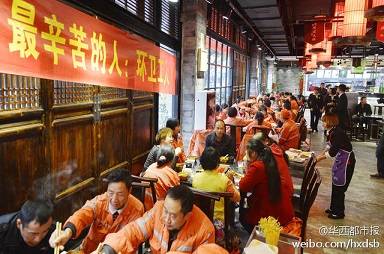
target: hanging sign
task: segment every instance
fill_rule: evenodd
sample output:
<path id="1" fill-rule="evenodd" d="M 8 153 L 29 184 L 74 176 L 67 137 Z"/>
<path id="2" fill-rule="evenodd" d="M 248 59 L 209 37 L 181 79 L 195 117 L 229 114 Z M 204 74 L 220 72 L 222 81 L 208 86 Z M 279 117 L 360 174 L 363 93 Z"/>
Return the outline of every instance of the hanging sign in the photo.
<path id="1" fill-rule="evenodd" d="M 313 45 L 320 42 L 324 40 L 324 22 L 322 21 L 318 21 L 307 24 L 305 24 L 304 29 L 305 33 L 304 40 L 305 42 L 310 44 Z"/>
<path id="2" fill-rule="evenodd" d="M 176 56 L 138 35 L 117 28 L 55 0 L 46 1 L 30 0 L 0 0 L 0 72 L 51 79 L 146 91 L 176 94 Z"/>

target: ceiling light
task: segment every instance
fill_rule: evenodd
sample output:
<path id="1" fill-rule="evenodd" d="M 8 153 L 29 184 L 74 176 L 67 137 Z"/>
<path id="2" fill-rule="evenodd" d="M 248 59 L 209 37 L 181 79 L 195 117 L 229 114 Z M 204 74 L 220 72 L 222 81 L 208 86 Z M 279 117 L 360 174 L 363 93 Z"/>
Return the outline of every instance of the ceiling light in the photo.
<path id="1" fill-rule="evenodd" d="M 168 0 L 169 2 L 174 3 L 178 3 L 180 1 L 176 0 Z"/>
<path id="2" fill-rule="evenodd" d="M 262 48 L 260 47 L 258 47 L 258 50 L 262 50 Z"/>

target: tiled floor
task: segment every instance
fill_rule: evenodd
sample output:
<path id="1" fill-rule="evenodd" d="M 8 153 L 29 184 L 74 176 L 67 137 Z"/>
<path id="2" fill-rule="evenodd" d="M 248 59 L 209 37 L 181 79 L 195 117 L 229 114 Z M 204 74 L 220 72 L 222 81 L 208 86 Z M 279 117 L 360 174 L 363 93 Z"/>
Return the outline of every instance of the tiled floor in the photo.
<path id="1" fill-rule="evenodd" d="M 379 254 L 384 254 L 384 180 L 373 179 L 368 175 L 376 173 L 376 159 L 375 155 L 376 143 L 372 142 L 353 142 L 353 146 L 357 162 L 352 180 L 346 195 L 346 217 L 341 220 L 330 220 L 323 211 L 329 207 L 331 188 L 331 166 L 333 162 L 330 158 L 317 164 L 323 180 L 316 200 L 311 210 L 307 227 L 307 240 L 310 239 L 315 242 L 347 242 L 350 238 L 354 241 L 373 241 L 374 239 L 379 242 L 380 248 L 352 248 L 348 249 L 344 248 L 309 248 L 305 249 L 305 253 L 318 254 L 336 254 L 347 253 L 356 254 L 360 253 Z M 363 231 L 354 236 L 347 236 L 347 230 L 351 231 L 351 227 L 355 227 L 355 229 L 362 229 L 363 225 L 369 227 L 376 226 L 372 229 L 379 227 L 379 235 L 371 236 L 369 230 L 365 236 Z M 312 134 L 312 151 L 319 152 L 324 148 L 324 139 L 323 134 L 320 130 L 319 133 Z M 328 227 L 337 226 L 334 231 L 334 234 L 322 235 L 319 232 L 321 227 Z"/>

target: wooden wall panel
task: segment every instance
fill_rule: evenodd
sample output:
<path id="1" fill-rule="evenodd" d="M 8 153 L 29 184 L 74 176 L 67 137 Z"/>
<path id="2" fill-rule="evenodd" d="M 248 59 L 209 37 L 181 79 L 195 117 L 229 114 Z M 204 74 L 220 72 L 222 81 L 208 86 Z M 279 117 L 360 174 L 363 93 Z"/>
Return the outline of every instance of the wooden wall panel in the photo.
<path id="1" fill-rule="evenodd" d="M 94 128 L 93 124 L 88 122 L 89 123 L 78 123 L 74 125 L 64 126 L 55 128 L 53 132 L 51 154 L 51 173 L 56 180 L 54 186 L 56 193 L 59 193 L 74 185 L 93 177 L 96 167 L 94 160 L 94 145 L 95 145 L 93 137 Z"/>
<path id="2" fill-rule="evenodd" d="M 13 109 L 7 106 L 8 112 L 0 112 L 0 193 L 5 196 L 0 204 L 0 214 L 17 210 L 35 186 L 41 187 L 37 190 L 46 196 L 52 197 L 55 201 L 55 218 L 63 221 L 86 202 L 85 201 L 101 193 L 102 189 L 101 181 L 104 176 L 118 167 L 124 167 L 130 169 L 132 173 L 136 174 L 140 173 L 147 155 L 153 144 L 156 123 L 155 104 L 155 97 L 153 93 L 129 91 L 121 89 L 107 88 L 67 82 L 60 82 L 42 79 L 39 94 L 41 108 Z"/>
<path id="3" fill-rule="evenodd" d="M 128 158 L 127 135 L 128 127 L 127 114 L 127 110 L 121 112 L 121 113 L 108 118 L 104 119 L 100 122 L 98 138 L 99 148 L 97 152 L 97 156 L 99 163 L 100 173 L 104 172 L 112 167 L 122 163 L 127 162 Z"/>
<path id="4" fill-rule="evenodd" d="M 134 108 L 133 115 L 133 126 L 132 130 L 134 130 L 132 134 L 134 144 L 133 145 L 132 157 L 134 158 L 146 152 L 151 149 L 152 145 L 151 140 L 152 142 L 152 128 L 153 122 L 152 118 L 153 112 L 153 106 L 142 106 Z"/>
<path id="5" fill-rule="evenodd" d="M 32 194 L 32 187 L 41 187 L 43 192 L 45 186 L 39 186 L 39 184 L 46 174 L 46 170 L 44 162 L 43 140 L 41 132 L 28 137 L 18 137 L 8 140 L 0 142 L 0 189 L 1 197 L 0 214 L 14 211 L 18 207 L 22 204 L 30 193 Z"/>

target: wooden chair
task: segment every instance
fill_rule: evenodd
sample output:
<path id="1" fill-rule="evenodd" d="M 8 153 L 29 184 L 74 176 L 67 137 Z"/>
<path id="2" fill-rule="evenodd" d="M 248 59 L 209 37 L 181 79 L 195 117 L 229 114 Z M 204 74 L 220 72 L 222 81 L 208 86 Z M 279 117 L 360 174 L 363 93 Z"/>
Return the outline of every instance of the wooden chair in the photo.
<path id="1" fill-rule="evenodd" d="M 156 195 L 155 184 L 157 183 L 158 179 L 156 178 L 144 177 L 132 175 L 132 180 L 133 178 L 134 183 L 148 183 L 150 186 L 153 202 L 154 205 L 157 201 L 157 197 Z M 144 203 L 144 198 L 142 201 L 143 205 Z M 145 193 L 144 191 L 144 195 L 145 197 Z"/>
<path id="2" fill-rule="evenodd" d="M 299 133 L 300 137 L 299 140 L 298 149 L 302 148 L 301 147 L 302 142 L 305 142 L 307 137 L 307 127 L 305 118 L 301 118 L 301 120 L 300 120 L 298 128 L 299 128 Z"/>
<path id="3" fill-rule="evenodd" d="M 318 191 L 320 185 L 322 180 L 319 172 L 318 169 L 315 169 L 315 172 L 308 186 L 308 191 L 304 201 L 303 211 L 301 217 L 300 217 L 303 221 L 301 233 L 301 238 L 303 242 L 305 239 L 306 227 L 309 214 L 311 207 L 313 204 L 316 198 Z"/>
<path id="4" fill-rule="evenodd" d="M 305 107 L 300 107 L 299 111 L 298 112 L 296 117 L 295 122 L 299 123 L 304 116 L 305 112 Z"/>
<path id="5" fill-rule="evenodd" d="M 141 201 L 144 205 L 145 195 L 146 189 L 151 187 L 149 183 L 143 182 L 144 183 L 138 182 L 132 182 L 132 189 L 131 194 Z"/>
<path id="6" fill-rule="evenodd" d="M 194 195 L 194 204 L 200 208 L 207 216 L 213 223 L 214 207 L 215 201 L 219 201 L 220 200 L 220 196 L 213 194 L 195 189 L 191 187 L 190 188 Z"/>
<path id="7" fill-rule="evenodd" d="M 227 126 L 230 130 L 230 136 L 232 137 L 234 145 L 234 151 L 237 151 L 237 148 L 240 144 L 243 137 L 245 133 L 244 131 L 243 133 L 243 127 L 246 127 L 244 126 L 240 126 L 228 124 L 225 124 L 225 127 L 227 131 Z"/>
<path id="8" fill-rule="evenodd" d="M 305 204 L 306 197 L 308 194 L 309 185 L 314 176 L 315 172 L 316 160 L 312 157 L 311 157 L 304 172 L 304 174 L 303 179 L 299 195 L 298 193 L 294 193 L 293 198 L 293 204 L 296 216 L 300 217 L 303 213 Z"/>
<path id="9" fill-rule="evenodd" d="M 233 202 L 231 200 L 232 196 L 233 198 L 233 193 L 231 192 L 208 192 L 210 193 L 224 199 L 224 235 L 225 245 L 228 249 L 229 243 L 229 230 L 231 226 L 234 226 L 235 211 Z"/>

